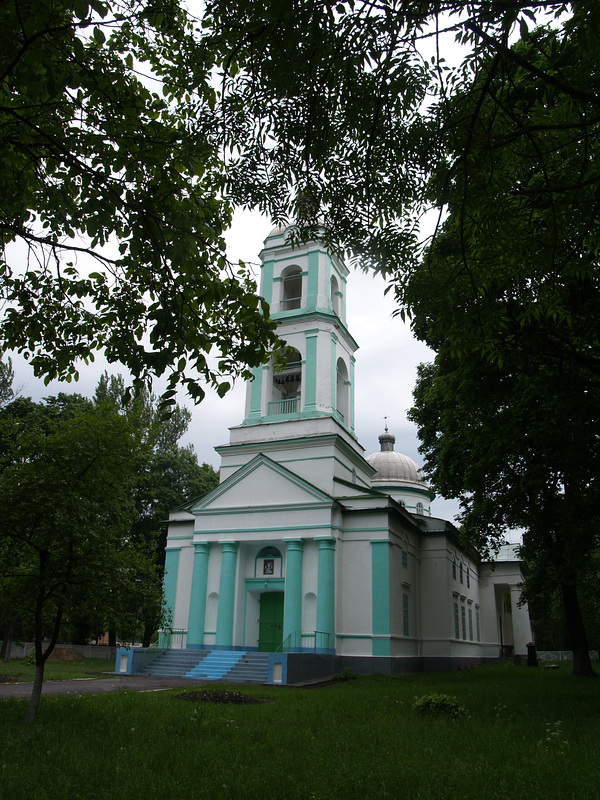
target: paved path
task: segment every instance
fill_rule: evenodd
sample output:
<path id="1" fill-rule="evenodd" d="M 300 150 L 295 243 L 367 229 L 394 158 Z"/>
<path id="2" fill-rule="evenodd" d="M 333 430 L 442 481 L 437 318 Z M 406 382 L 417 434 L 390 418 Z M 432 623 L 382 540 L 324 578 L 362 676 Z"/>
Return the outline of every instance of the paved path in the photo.
<path id="1" fill-rule="evenodd" d="M 192 679 L 134 675 L 107 674 L 107 677 L 96 679 L 78 679 L 58 681 L 47 681 L 43 683 L 42 696 L 73 694 L 90 694 L 112 692 L 121 690 L 136 691 L 157 691 L 173 688 L 204 685 L 210 681 Z M 21 683 L 0 683 L 0 699 L 13 698 L 28 698 L 32 690 L 32 682 Z"/>

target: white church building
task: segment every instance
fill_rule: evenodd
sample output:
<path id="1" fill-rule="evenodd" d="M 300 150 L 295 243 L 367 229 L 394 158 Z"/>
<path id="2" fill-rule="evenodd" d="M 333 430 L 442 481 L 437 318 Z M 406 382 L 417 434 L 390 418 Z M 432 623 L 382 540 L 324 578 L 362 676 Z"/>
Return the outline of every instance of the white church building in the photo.
<path id="1" fill-rule="evenodd" d="M 527 607 L 519 606 L 521 565 L 508 549 L 496 563 L 480 563 L 476 553 L 461 545 L 458 531 L 450 522 L 430 516 L 433 495 L 414 461 L 394 450 L 395 437 L 386 429 L 379 438 L 380 450 L 366 456 L 355 432 L 354 401 L 356 343 L 346 325 L 345 311 L 348 269 L 317 242 L 292 248 L 284 229 L 276 229 L 267 237 L 261 256 L 261 292 L 288 348 L 284 367 L 268 364 L 256 369 L 248 386 L 244 421 L 230 429 L 230 442 L 215 448 L 221 457 L 220 486 L 211 493 L 174 511 L 170 516 L 164 584 L 176 645 L 204 660 L 227 653 L 232 665 L 256 652 L 268 654 L 268 681 L 290 683 L 331 675 L 346 667 L 360 673 L 393 673 L 429 669 L 446 669 L 510 655 L 524 655 L 532 636 Z"/>

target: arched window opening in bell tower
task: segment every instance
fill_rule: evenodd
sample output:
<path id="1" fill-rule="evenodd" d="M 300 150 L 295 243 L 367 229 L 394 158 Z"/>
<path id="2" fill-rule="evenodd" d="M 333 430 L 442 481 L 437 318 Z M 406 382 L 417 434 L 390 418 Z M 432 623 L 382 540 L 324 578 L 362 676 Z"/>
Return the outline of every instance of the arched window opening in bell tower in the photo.
<path id="1" fill-rule="evenodd" d="M 290 266 L 282 272 L 283 285 L 282 288 L 282 301 L 281 306 L 284 311 L 288 310 L 299 309 L 302 303 L 302 269 L 298 266 Z"/>
<path id="2" fill-rule="evenodd" d="M 279 371 L 275 370 L 273 376 L 272 400 L 268 405 L 268 415 L 291 414 L 300 411 L 300 406 L 302 375 L 302 357 L 299 351 L 292 347 L 287 347 L 285 353 L 286 365 Z"/>
<path id="3" fill-rule="evenodd" d="M 330 299 L 332 310 L 339 318 L 340 314 L 340 299 L 339 286 L 336 277 L 332 275 L 330 282 Z"/>
<path id="4" fill-rule="evenodd" d="M 337 360 L 336 389 L 336 410 L 345 424 L 349 424 L 349 409 L 350 383 L 348 379 L 348 372 L 344 359 L 340 358 Z"/>

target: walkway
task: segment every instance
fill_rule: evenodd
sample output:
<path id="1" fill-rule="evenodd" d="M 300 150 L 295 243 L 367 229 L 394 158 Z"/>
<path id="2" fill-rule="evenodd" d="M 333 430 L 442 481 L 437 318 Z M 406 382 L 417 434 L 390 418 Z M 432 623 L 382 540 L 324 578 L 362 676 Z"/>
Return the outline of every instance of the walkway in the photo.
<path id="1" fill-rule="evenodd" d="M 77 679 L 58 681 L 48 681 L 43 684 L 42 696 L 53 696 L 71 694 L 92 694 L 113 692 L 121 690 L 134 691 L 156 691 L 181 687 L 189 687 L 207 684 L 208 680 L 198 680 L 153 676 L 111 674 L 111 677 L 95 679 Z M 30 698 L 33 683 L 29 682 L 21 683 L 0 683 L 0 699 L 13 698 Z"/>

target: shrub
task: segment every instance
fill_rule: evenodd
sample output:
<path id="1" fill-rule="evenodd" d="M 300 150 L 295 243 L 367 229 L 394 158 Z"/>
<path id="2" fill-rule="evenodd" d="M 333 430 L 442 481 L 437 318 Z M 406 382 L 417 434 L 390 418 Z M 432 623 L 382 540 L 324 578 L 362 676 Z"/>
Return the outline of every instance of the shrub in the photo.
<path id="1" fill-rule="evenodd" d="M 415 699 L 413 705 L 413 709 L 418 715 L 436 717 L 443 716 L 456 718 L 467 715 L 466 709 L 462 706 L 456 698 L 449 695 L 438 693 L 431 693 Z"/>

